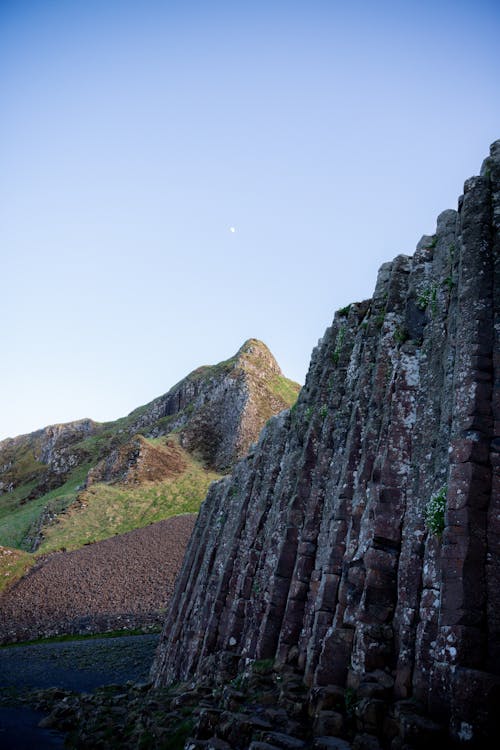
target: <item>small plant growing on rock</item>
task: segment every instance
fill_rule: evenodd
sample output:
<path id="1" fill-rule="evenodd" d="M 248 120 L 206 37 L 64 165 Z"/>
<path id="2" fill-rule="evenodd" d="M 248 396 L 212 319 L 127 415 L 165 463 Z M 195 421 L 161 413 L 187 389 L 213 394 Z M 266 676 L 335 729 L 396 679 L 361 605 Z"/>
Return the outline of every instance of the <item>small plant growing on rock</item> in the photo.
<path id="1" fill-rule="evenodd" d="M 444 286 L 447 286 L 450 292 L 454 284 L 452 276 L 447 276 L 449 277 L 446 277 L 443 283 Z"/>
<path id="2" fill-rule="evenodd" d="M 432 495 L 425 508 L 425 524 L 430 533 L 440 537 L 444 529 L 444 517 L 446 504 L 447 486 L 445 485 Z"/>
<path id="3" fill-rule="evenodd" d="M 320 410 L 320 415 L 323 419 L 327 416 L 328 410 L 327 406 L 324 404 L 323 404 Z"/>
<path id="4" fill-rule="evenodd" d="M 336 311 L 339 316 L 346 317 L 347 317 L 349 313 L 351 305 L 350 304 Z"/>
<path id="5" fill-rule="evenodd" d="M 405 343 L 409 338 L 409 334 L 406 328 L 404 327 L 397 327 L 394 334 L 394 338 L 396 342 L 396 343 L 401 344 Z"/>
<path id="6" fill-rule="evenodd" d="M 240 674 L 235 677 L 235 678 L 231 680 L 229 684 L 233 689 L 238 690 L 243 686 L 244 680 L 244 675 Z"/>
<path id="7" fill-rule="evenodd" d="M 424 289 L 421 293 L 417 299 L 417 306 L 422 310 L 426 310 L 430 305 L 433 316 L 435 315 L 437 308 L 437 285 L 433 283 L 433 285 Z"/>
<path id="8" fill-rule="evenodd" d="M 252 672 L 259 674 L 267 674 L 271 672 L 273 668 L 274 664 L 274 659 L 269 658 L 267 659 L 263 659 L 254 661 L 252 665 Z"/>
<path id="9" fill-rule="evenodd" d="M 346 688 L 344 695 L 345 708 L 346 714 L 349 719 L 354 717 L 355 708 L 357 704 L 357 696 L 356 691 L 352 688 Z"/>

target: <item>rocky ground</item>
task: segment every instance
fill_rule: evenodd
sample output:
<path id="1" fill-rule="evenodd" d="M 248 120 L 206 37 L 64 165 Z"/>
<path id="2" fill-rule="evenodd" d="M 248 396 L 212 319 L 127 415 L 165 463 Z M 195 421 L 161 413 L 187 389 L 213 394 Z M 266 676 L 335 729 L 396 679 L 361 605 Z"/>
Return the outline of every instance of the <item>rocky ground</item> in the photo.
<path id="1" fill-rule="evenodd" d="M 5 647 L 0 649 L 0 747 L 15 750 L 21 747 L 46 749 L 63 746 L 77 750 L 285 750 L 416 750 L 427 747 L 458 750 L 447 740 L 445 728 L 426 717 L 423 707 L 413 700 L 392 701 L 393 679 L 387 671 L 377 670 L 366 677 L 356 690 L 330 686 L 308 690 L 298 672 L 290 666 L 276 668 L 270 659 L 251 663 L 241 675 L 227 683 L 215 684 L 207 678 L 200 678 L 194 683 L 180 683 L 164 688 L 153 688 L 148 681 L 158 635 L 146 635 Z M 18 745 L 30 720 L 25 745 Z M 482 744 L 473 750 L 486 750 L 490 745 Z M 8 737 L 13 738 L 12 744 L 5 743 Z"/>
<path id="2" fill-rule="evenodd" d="M 44 558 L 22 579 L 0 597 L 0 642 L 6 643 L 64 633 L 92 633 L 115 629 L 142 627 L 161 624 L 195 519 L 195 515 L 184 515 L 171 518 L 134 531 L 86 546 L 76 551 L 51 554 Z"/>
<path id="3" fill-rule="evenodd" d="M 411 750 L 428 747 L 450 748 L 444 728 L 425 717 L 422 708 L 414 701 L 390 702 L 391 678 L 385 672 L 375 675 L 355 692 L 334 687 L 318 688 L 310 692 L 305 687 L 300 676 L 291 669 L 276 671 L 270 662 L 254 662 L 242 676 L 225 685 L 215 685 L 202 680 L 195 684 L 178 684 L 171 687 L 154 689 L 146 684 L 104 687 L 84 695 L 62 690 L 35 691 L 28 697 L 31 707 L 48 713 L 41 726 L 67 732 L 66 747 L 80 750 L 89 749 L 112 750 L 119 748 L 150 750 L 304 750 Z"/>

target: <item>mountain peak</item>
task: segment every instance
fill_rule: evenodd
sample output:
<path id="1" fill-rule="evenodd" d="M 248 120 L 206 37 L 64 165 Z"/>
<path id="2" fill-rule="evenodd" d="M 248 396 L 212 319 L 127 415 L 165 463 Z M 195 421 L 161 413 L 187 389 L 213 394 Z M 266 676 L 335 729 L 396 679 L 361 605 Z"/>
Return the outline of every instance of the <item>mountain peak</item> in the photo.
<path id="1" fill-rule="evenodd" d="M 250 338 L 245 341 L 236 354 L 235 358 L 240 366 L 257 365 L 258 367 L 275 374 L 281 376 L 282 372 L 276 360 L 268 347 L 261 341 L 254 338 Z"/>

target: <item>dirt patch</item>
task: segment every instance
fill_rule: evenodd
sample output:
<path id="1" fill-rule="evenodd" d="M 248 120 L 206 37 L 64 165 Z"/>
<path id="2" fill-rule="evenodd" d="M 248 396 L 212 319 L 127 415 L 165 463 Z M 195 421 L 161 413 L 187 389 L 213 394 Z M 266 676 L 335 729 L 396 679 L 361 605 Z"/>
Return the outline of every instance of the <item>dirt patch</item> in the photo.
<path id="1" fill-rule="evenodd" d="M 153 445 L 140 435 L 136 435 L 133 439 L 111 453 L 90 470 L 87 480 L 88 487 L 97 482 L 108 482 L 119 481 L 125 483 L 139 483 L 147 481 L 157 481 L 180 475 L 186 468 L 187 464 L 182 452 L 173 440 L 165 440 L 164 444 L 158 445 Z"/>
<path id="2" fill-rule="evenodd" d="M 44 558 L 23 578 L 0 596 L 0 642 L 4 643 L 66 633 L 86 633 L 156 624 L 161 624 L 196 516 L 185 515 L 175 517 L 87 546 L 75 551 L 53 553 Z"/>

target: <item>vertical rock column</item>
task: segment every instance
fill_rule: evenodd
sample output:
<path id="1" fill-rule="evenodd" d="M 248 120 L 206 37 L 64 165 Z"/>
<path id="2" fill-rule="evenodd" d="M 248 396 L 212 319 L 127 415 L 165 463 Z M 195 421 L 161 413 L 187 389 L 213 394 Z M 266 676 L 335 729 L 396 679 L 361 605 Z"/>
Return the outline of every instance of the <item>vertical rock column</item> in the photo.
<path id="1" fill-rule="evenodd" d="M 449 721 L 455 739 L 480 740 L 491 718 L 500 683 L 500 571 L 499 412 L 500 142 L 494 144 L 482 176 L 467 181 L 458 212 L 445 210 L 438 218 L 436 235 L 423 237 L 413 257 L 401 256 L 382 266 L 373 298 L 339 311 L 314 352 L 306 382 L 294 410 L 269 421 L 251 455 L 238 464 L 232 477 L 212 488 L 203 506 L 171 604 L 153 673 L 156 684 L 208 674 L 222 682 L 243 669 L 248 660 L 267 658 L 298 667 L 307 686 L 359 684 L 384 672 L 389 684 L 394 677 L 394 698 L 420 698 L 440 720 Z M 426 506 L 433 494 L 447 486 L 447 508 L 442 538 L 425 527 Z"/>
<path id="2" fill-rule="evenodd" d="M 452 734 L 462 738 L 472 737 L 478 712 L 486 711 L 498 692 L 497 681 L 489 671 L 495 666 L 489 663 L 488 654 L 499 633 L 492 632 L 499 624 L 487 600 L 499 596 L 498 565 L 498 550 L 488 548 L 495 542 L 495 517 L 489 504 L 499 502 L 492 492 L 492 443 L 494 435 L 493 403 L 494 305 L 498 303 L 499 288 L 495 286 L 495 255 L 498 251 L 498 233 L 492 218 L 494 211 L 492 197 L 498 189 L 492 181 L 492 175 L 483 175 L 466 181 L 459 209 L 459 254 L 457 350 L 455 360 L 453 418 L 451 436 L 447 508 L 442 543 L 441 563 L 442 593 L 438 633 L 431 679 L 430 706 L 436 713 L 452 711 Z M 495 171 L 499 165 L 493 147 L 491 162 Z"/>

